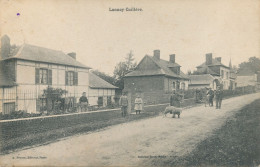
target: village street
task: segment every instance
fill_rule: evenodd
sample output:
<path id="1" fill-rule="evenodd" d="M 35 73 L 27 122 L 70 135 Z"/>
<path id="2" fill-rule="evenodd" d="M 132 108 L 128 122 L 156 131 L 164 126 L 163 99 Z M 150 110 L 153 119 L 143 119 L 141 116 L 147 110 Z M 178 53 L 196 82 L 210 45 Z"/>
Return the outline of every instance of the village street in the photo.
<path id="1" fill-rule="evenodd" d="M 119 166 L 123 165 L 126 166 L 149 165 L 150 160 L 156 158 L 161 161 L 165 158 L 169 158 L 170 155 L 179 156 L 186 154 L 195 148 L 197 143 L 205 139 L 211 134 L 213 130 L 220 128 L 228 119 L 232 119 L 232 116 L 241 108 L 259 98 L 260 98 L 260 93 L 251 94 L 224 100 L 222 105 L 222 109 L 216 111 L 215 107 L 204 107 L 204 105 L 184 110 L 180 119 L 167 117 L 163 118 L 162 116 L 131 122 L 109 127 L 106 129 L 98 132 L 70 137 L 60 141 L 46 145 L 28 149 L 1 156 L 0 160 L 1 166 L 14 165 L 18 166 L 29 165 L 34 166 L 39 165 L 43 166 L 47 165 L 87 166 L 104 166 L 102 165 Z"/>

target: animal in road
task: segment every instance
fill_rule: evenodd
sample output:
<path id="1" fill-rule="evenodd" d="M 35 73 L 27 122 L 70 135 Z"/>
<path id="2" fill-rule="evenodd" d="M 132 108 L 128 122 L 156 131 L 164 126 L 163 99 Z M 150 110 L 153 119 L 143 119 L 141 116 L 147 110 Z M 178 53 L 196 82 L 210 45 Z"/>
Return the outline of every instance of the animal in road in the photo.
<path id="1" fill-rule="evenodd" d="M 182 108 L 178 108 L 173 106 L 167 106 L 163 112 L 163 115 L 165 118 L 168 113 L 173 114 L 173 116 L 171 117 L 175 118 L 175 115 L 178 115 L 178 118 L 180 118 L 180 114 L 182 113 Z"/>

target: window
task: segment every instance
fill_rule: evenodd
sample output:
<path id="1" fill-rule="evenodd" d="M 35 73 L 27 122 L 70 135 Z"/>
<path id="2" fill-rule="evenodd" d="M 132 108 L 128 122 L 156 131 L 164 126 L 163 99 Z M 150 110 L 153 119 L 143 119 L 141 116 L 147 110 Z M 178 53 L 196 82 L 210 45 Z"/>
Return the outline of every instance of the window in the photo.
<path id="1" fill-rule="evenodd" d="M 174 90 L 176 87 L 175 82 L 173 82 L 172 87 Z"/>
<path id="2" fill-rule="evenodd" d="M 15 102 L 11 102 L 9 103 L 4 103 L 4 111 L 3 109 L 4 113 L 3 111 L 4 114 L 9 114 L 14 111 L 15 111 Z"/>
<path id="3" fill-rule="evenodd" d="M 107 99 L 107 104 L 109 107 L 112 103 L 111 96 L 108 96 Z"/>
<path id="4" fill-rule="evenodd" d="M 228 72 L 226 72 L 226 79 L 228 79 Z"/>
<path id="5" fill-rule="evenodd" d="M 103 106 L 103 97 L 101 96 L 99 97 L 98 98 L 98 105 L 99 107 Z"/>
<path id="6" fill-rule="evenodd" d="M 38 84 L 46 84 L 51 85 L 52 83 L 52 70 L 43 68 L 36 68 L 35 73 L 35 83 Z"/>
<path id="7" fill-rule="evenodd" d="M 180 82 L 178 81 L 176 81 L 176 90 L 179 90 L 180 88 Z"/>
<path id="8" fill-rule="evenodd" d="M 185 83 L 183 81 L 181 84 L 181 89 L 185 90 Z"/>
<path id="9" fill-rule="evenodd" d="M 78 85 L 78 73 L 73 71 L 66 71 L 65 82 L 66 80 L 66 85 L 72 86 L 73 85 Z"/>
<path id="10" fill-rule="evenodd" d="M 221 77 L 224 78 L 224 72 L 225 71 L 221 70 Z"/>

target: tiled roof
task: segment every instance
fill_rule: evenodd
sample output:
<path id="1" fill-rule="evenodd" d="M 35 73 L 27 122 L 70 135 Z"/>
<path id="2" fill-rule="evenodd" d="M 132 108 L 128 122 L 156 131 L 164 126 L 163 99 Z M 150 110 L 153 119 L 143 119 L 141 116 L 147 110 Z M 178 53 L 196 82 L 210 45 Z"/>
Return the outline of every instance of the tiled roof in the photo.
<path id="1" fill-rule="evenodd" d="M 90 67 L 85 66 L 68 55 L 60 51 L 50 49 L 37 46 L 35 46 L 27 44 L 23 44 L 23 45 L 14 50 L 11 56 L 5 59 L 17 59 L 28 60 L 38 62 L 43 62 L 56 64 L 65 65 L 90 69 Z"/>
<path id="2" fill-rule="evenodd" d="M 180 67 L 180 65 L 176 63 L 171 63 L 168 61 L 160 59 L 157 59 L 151 56 L 146 55 L 144 58 L 146 57 L 151 59 L 159 68 L 160 69 L 154 70 L 139 70 L 137 69 L 127 74 L 126 77 L 133 76 L 139 76 L 156 75 L 164 75 L 177 78 L 184 79 L 189 79 L 187 75 L 185 75 L 181 70 L 179 75 L 173 72 L 170 68 L 171 67 Z"/>
<path id="3" fill-rule="evenodd" d="M 117 87 L 113 85 L 102 79 L 96 75 L 91 72 L 89 74 L 89 84 L 90 88 L 106 88 L 113 89 L 117 89 Z"/>
<path id="4" fill-rule="evenodd" d="M 190 85 L 204 85 L 212 83 L 213 80 L 215 79 L 212 75 L 208 74 L 203 74 L 199 75 L 189 75 L 190 81 Z"/>
<path id="5" fill-rule="evenodd" d="M 200 65 L 196 67 L 199 68 L 207 66 L 222 66 L 228 68 L 230 68 L 220 62 L 215 58 L 216 59 L 212 59 L 212 63 L 208 65 L 206 65 L 206 62 L 205 62 Z"/>
<path id="6" fill-rule="evenodd" d="M 0 61 L 0 87 L 8 87 L 15 86 L 16 84 L 10 77 L 7 72 L 2 68 L 4 68 L 3 65 L 4 62 Z"/>

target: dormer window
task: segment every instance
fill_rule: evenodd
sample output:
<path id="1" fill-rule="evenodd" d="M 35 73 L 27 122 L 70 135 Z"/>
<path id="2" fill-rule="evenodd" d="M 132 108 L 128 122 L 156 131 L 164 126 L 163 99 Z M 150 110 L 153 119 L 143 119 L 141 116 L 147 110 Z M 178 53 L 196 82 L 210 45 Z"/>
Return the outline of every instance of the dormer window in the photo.
<path id="1" fill-rule="evenodd" d="M 180 75 L 180 67 L 172 67 L 170 68 L 175 74 Z"/>

